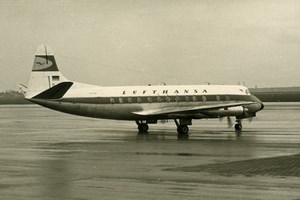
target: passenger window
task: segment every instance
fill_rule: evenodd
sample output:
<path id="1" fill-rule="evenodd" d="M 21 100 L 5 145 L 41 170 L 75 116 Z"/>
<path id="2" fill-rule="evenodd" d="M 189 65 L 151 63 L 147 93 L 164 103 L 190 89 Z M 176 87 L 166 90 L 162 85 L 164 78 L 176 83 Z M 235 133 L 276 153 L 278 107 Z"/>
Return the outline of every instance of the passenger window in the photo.
<path id="1" fill-rule="evenodd" d="M 162 99 L 159 95 L 157 98 L 158 103 L 159 102 L 163 101 L 162 100 Z"/>
<path id="2" fill-rule="evenodd" d="M 115 99 L 114 98 L 110 98 L 110 103 L 114 104 L 115 103 Z"/>
<path id="3" fill-rule="evenodd" d="M 189 102 L 190 98 L 189 100 L 189 96 L 185 96 L 186 103 L 187 102 Z"/>
<path id="4" fill-rule="evenodd" d="M 130 97 L 128 97 L 128 103 L 132 103 L 132 98 Z"/>
<path id="5" fill-rule="evenodd" d="M 216 98 L 217 101 L 220 101 L 221 99 L 219 95 L 217 95 Z"/>
<path id="6" fill-rule="evenodd" d="M 225 97 L 226 101 L 229 101 L 230 99 L 230 98 L 227 94 Z"/>
<path id="7" fill-rule="evenodd" d="M 120 97 L 119 100 L 120 103 L 124 103 L 124 101 L 122 97 Z"/>
<path id="8" fill-rule="evenodd" d="M 142 98 L 140 97 L 137 98 L 138 103 L 142 103 Z"/>
<path id="9" fill-rule="evenodd" d="M 151 103 L 152 102 L 152 98 L 150 97 L 148 97 L 148 102 Z"/>
<path id="10" fill-rule="evenodd" d="M 171 100 L 171 98 L 167 96 L 166 99 L 167 102 L 170 102 Z"/>
<path id="11" fill-rule="evenodd" d="M 181 97 L 177 96 L 176 95 L 175 100 L 177 103 L 180 102 L 180 98 Z"/>
<path id="12" fill-rule="evenodd" d="M 202 96 L 202 101 L 205 102 L 206 102 L 207 98 L 204 96 Z"/>
<path id="13" fill-rule="evenodd" d="M 196 102 L 197 101 L 197 97 L 195 96 L 193 96 L 193 101 Z"/>

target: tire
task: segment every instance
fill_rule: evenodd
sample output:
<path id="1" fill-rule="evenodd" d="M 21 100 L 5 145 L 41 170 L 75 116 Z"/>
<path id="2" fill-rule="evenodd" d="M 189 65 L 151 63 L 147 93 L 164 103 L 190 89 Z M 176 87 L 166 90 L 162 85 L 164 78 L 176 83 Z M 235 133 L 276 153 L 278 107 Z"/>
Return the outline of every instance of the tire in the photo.
<path id="1" fill-rule="evenodd" d="M 235 130 L 240 131 L 238 130 L 242 130 L 242 125 L 240 124 L 235 124 L 234 128 L 235 126 Z"/>
<path id="2" fill-rule="evenodd" d="M 189 130 L 188 126 L 186 125 L 179 125 L 177 129 L 178 134 L 188 134 Z"/>
<path id="3" fill-rule="evenodd" d="M 138 129 L 140 133 L 147 133 L 149 129 L 149 128 L 148 124 L 144 123 L 138 125 Z"/>

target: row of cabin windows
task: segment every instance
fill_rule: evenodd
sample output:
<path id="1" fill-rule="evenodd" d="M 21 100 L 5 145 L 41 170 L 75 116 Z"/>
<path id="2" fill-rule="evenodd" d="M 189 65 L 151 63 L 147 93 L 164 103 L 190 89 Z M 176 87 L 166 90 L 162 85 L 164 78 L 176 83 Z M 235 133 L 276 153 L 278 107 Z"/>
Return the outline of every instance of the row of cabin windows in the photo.
<path id="1" fill-rule="evenodd" d="M 177 96 L 173 97 L 168 96 L 164 97 L 159 96 L 157 97 L 128 97 L 110 98 L 110 103 L 114 104 L 115 103 L 143 103 L 162 102 L 189 102 L 193 101 L 194 102 L 201 101 L 205 102 L 207 101 L 207 97 L 205 96 L 187 96 L 181 97 Z M 229 101 L 230 99 L 230 97 L 226 95 L 227 96 L 221 97 L 220 95 L 216 95 L 215 100 L 219 101 L 224 100 Z"/>

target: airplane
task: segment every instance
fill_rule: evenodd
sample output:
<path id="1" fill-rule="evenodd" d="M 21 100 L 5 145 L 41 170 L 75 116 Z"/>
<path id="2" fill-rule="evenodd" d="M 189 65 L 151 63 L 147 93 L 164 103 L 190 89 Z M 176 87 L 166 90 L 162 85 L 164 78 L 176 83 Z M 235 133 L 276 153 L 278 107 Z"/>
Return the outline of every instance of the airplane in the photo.
<path id="1" fill-rule="evenodd" d="M 177 128 L 178 138 L 188 138 L 189 127 L 192 123 L 192 119 L 227 118 L 229 126 L 233 126 L 230 117 L 236 117 L 236 123 L 234 127 L 236 131 L 242 131 L 242 119 L 255 117 L 257 112 L 264 108 L 264 104 L 256 97 L 250 94 L 249 90 L 245 86 L 237 85 L 157 85 L 135 86 L 117 86 L 109 87 L 99 86 L 75 82 L 66 79 L 58 69 L 52 49 L 46 45 L 41 45 L 37 49 L 35 56 L 32 70 L 28 87 L 23 87 L 25 99 L 48 108 L 66 113 L 88 117 L 109 119 L 116 120 L 124 120 L 135 121 L 140 134 L 148 133 L 149 128 L 148 124 L 155 124 L 160 120 L 174 120 Z"/>

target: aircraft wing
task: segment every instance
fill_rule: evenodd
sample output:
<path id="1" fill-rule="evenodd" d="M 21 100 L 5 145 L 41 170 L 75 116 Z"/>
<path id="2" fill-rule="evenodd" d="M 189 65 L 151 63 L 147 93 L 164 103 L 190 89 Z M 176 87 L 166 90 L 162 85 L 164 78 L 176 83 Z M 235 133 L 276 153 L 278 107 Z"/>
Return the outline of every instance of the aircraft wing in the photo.
<path id="1" fill-rule="evenodd" d="M 167 114 L 183 114 L 187 112 L 198 112 L 210 110 L 215 109 L 223 108 L 227 108 L 237 106 L 248 105 L 256 103 L 254 102 L 241 102 L 237 103 L 228 103 L 211 105 L 195 106 L 175 107 L 169 107 L 157 109 L 149 110 L 145 110 L 134 112 L 132 113 L 134 114 L 144 116 L 164 115 Z"/>

